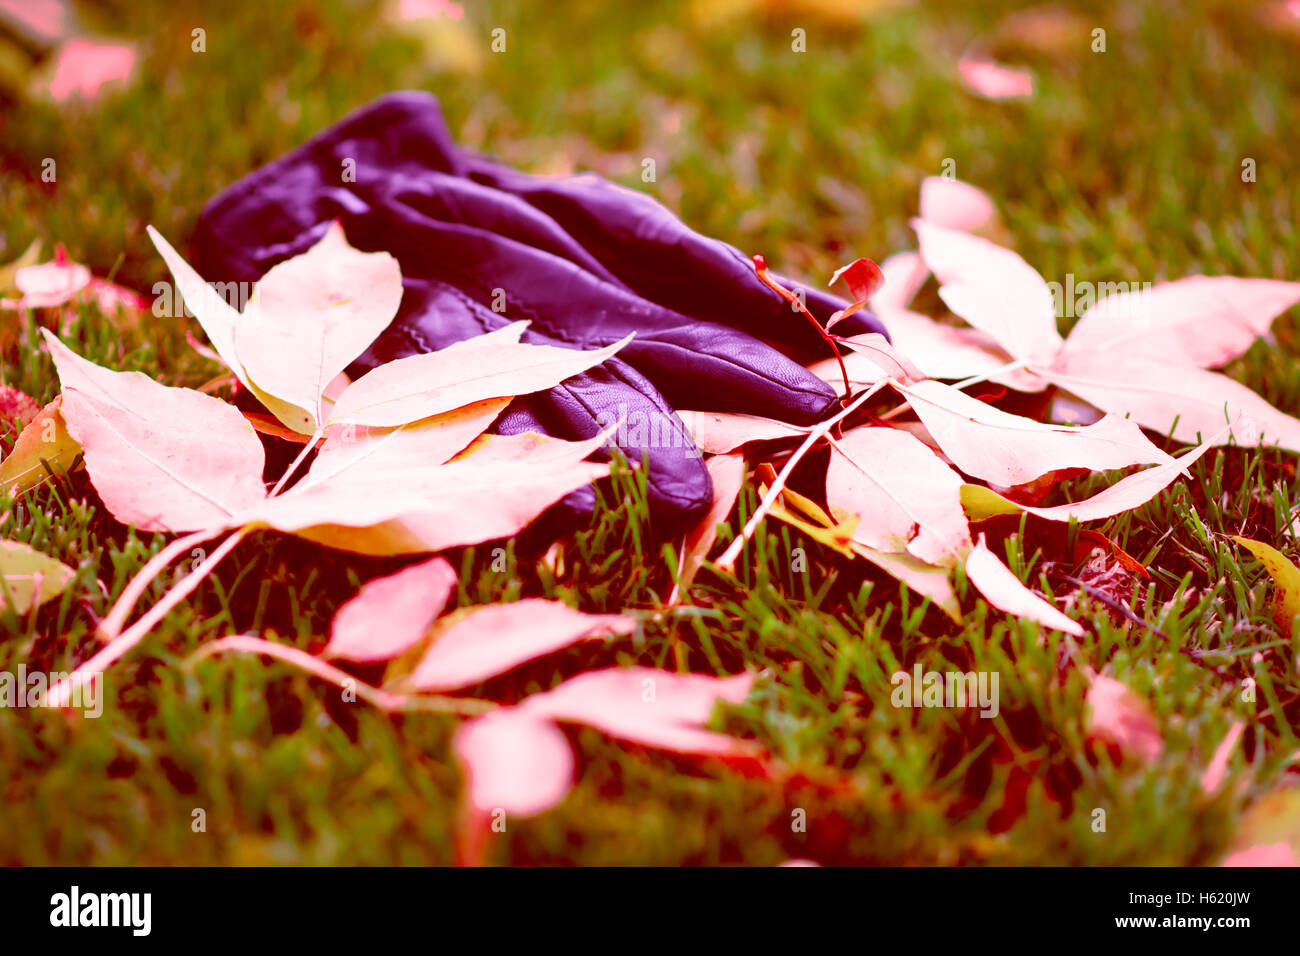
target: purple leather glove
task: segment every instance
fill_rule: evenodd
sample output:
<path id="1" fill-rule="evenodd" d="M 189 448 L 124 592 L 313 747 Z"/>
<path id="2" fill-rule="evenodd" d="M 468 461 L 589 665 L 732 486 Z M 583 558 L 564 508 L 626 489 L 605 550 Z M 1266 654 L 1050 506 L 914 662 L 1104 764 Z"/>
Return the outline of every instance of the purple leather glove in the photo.
<path id="1" fill-rule="evenodd" d="M 550 390 L 516 399 L 492 427 L 501 434 L 535 430 L 568 439 L 589 438 L 613 420 L 627 420 L 616 440 L 634 463 L 649 452 L 648 483 L 652 509 L 660 523 L 673 527 L 703 515 L 711 500 L 710 478 L 673 408 L 742 412 L 810 424 L 838 407 L 834 391 L 798 364 L 828 354 L 814 329 L 757 278 L 749 260 L 735 248 L 693 232 L 656 200 L 593 175 L 547 178 L 523 174 L 456 147 L 445 125 L 435 96 L 408 91 L 383 97 L 220 193 L 204 209 L 195 238 L 198 271 L 210 281 L 255 281 L 276 263 L 309 249 L 338 218 L 352 246 L 393 253 L 401 265 L 405 293 L 396 319 L 351 370 L 354 374 L 400 357 L 431 351 L 525 318 L 532 321 L 523 341 L 582 348 L 605 346 L 635 330 L 637 336 L 615 358 Z M 803 287 L 808 308 L 823 321 L 846 303 L 820 291 Z M 836 327 L 843 334 L 883 330 L 874 317 L 861 313 Z M 595 495 L 589 486 L 564 499 L 567 509 L 589 513 Z"/>

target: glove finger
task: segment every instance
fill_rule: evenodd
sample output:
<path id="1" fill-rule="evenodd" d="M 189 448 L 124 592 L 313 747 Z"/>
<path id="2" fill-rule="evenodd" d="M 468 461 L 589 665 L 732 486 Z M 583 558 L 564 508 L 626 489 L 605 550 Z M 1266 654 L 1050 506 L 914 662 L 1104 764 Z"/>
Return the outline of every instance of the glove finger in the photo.
<path id="1" fill-rule="evenodd" d="M 330 220 L 348 215 L 359 219 L 371 208 L 375 189 L 386 189 L 391 177 L 436 172 L 459 176 L 464 163 L 444 122 L 437 99 L 425 92 L 401 92 L 382 96 L 284 155 L 242 178 L 208 202 L 201 213 L 194 240 L 197 267 L 208 280 L 255 281 L 275 264 L 301 252 L 322 234 Z"/>
<path id="2" fill-rule="evenodd" d="M 401 261 L 404 276 L 436 279 L 453 286 L 483 307 L 501 308 L 498 319 L 530 319 L 532 331 L 575 347 L 605 346 L 635 332 L 636 336 L 619 356 L 649 377 L 674 405 L 777 417 L 803 423 L 817 420 L 836 402 L 832 388 L 784 354 L 738 329 L 681 315 L 606 282 L 562 258 L 472 226 L 429 219 L 409 204 L 385 205 L 384 246 Z M 424 334 L 437 344 L 439 313 L 428 309 L 419 324 Z"/>
<path id="3" fill-rule="evenodd" d="M 551 217 L 512 193 L 482 185 L 470 179 L 434 172 L 427 172 L 411 178 L 409 188 L 399 185 L 407 180 L 395 176 L 395 195 L 432 219 L 469 225 L 566 259 L 603 281 L 628 291 L 633 291 L 601 262 L 595 253 L 578 242 Z M 778 280 L 789 288 L 804 289 L 804 301 L 808 308 L 825 323 L 834 312 L 844 307 L 843 301 L 830 294 L 779 276 Z M 860 312 L 841 323 L 842 334 L 880 330 L 879 322 L 869 312 Z M 817 337 L 818 357 L 824 357 L 825 344 Z M 595 243 L 594 250 L 608 250 L 607 244 Z"/>
<path id="4" fill-rule="evenodd" d="M 533 430 L 573 440 L 593 437 L 602 429 L 616 425 L 612 442 L 634 467 L 646 461 L 647 487 L 651 515 L 668 535 L 700 519 L 711 505 L 712 484 L 709 472 L 684 425 L 651 384 L 633 368 L 615 358 L 592 370 L 571 378 L 550 391 L 522 397 L 513 402 L 493 428 L 503 435 Z M 566 498 L 566 508 L 588 515 L 594 504 L 594 489 L 589 485 Z M 610 452 L 604 448 L 592 458 L 608 461 Z"/>
<path id="5" fill-rule="evenodd" d="M 692 231 L 673 213 L 649 195 L 626 189 L 591 173 L 557 179 L 535 177 L 504 167 L 488 158 L 464 152 L 464 169 L 473 180 L 518 195 L 553 218 L 633 291 L 672 310 L 739 327 L 797 350 L 798 357 L 807 361 L 825 355 L 825 346 L 817 332 L 774 292 L 758 280 L 750 260 L 735 247 Z M 782 283 L 801 292 L 809 309 L 822 323 L 848 303 L 818 289 L 786 279 Z M 854 331 L 885 332 L 879 321 L 868 313 L 850 319 Z"/>
<path id="6" fill-rule="evenodd" d="M 710 505 L 712 488 L 708 473 L 686 429 L 653 384 L 632 367 L 616 357 L 549 390 L 516 398 L 491 429 L 499 434 L 515 434 L 530 430 L 570 440 L 589 439 L 607 427 L 618 425 L 612 441 L 634 465 L 648 455 L 647 487 L 653 514 L 676 527 L 701 515 Z M 509 321 L 465 296 L 461 291 L 436 281 L 406 278 L 401 311 L 388 332 L 348 369 L 354 378 L 379 365 L 405 356 L 427 352 L 492 330 Z M 590 514 L 595 495 L 590 487 L 573 492 L 566 507 L 575 514 Z M 530 330 L 526 335 L 537 344 L 563 345 Z M 609 452 L 604 449 L 592 457 L 608 461 Z"/>

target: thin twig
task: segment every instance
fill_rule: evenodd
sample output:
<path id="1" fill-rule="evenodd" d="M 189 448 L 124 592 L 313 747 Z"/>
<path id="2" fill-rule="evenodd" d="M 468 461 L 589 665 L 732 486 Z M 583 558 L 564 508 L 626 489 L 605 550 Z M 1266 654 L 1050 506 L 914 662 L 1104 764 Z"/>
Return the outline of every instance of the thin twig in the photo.
<path id="1" fill-rule="evenodd" d="M 225 651 L 239 651 L 266 655 L 297 667 L 344 690 L 354 692 L 360 698 L 380 709 L 387 711 L 428 711 L 459 714 L 465 716 L 477 716 L 498 708 L 497 704 L 489 701 L 439 696 L 395 694 L 369 684 L 305 651 L 250 635 L 237 635 L 218 640 L 202 647 L 186 660 L 187 665 Z"/>
<path id="2" fill-rule="evenodd" d="M 188 549 L 217 535 L 222 529 L 218 528 L 195 532 L 173 541 L 152 558 L 128 583 L 115 603 L 96 629 L 96 635 L 103 642 L 111 641 L 119 634 L 129 614 L 150 583 L 174 560 Z"/>
<path id="3" fill-rule="evenodd" d="M 246 529 L 239 529 L 227 537 L 208 558 L 174 585 L 166 594 L 130 627 L 115 638 L 67 677 L 51 687 L 48 697 L 51 707 L 65 707 L 74 692 L 118 660 L 137 645 L 172 608 L 191 593 L 214 570 L 216 566 L 240 541 L 247 533 Z"/>
<path id="4" fill-rule="evenodd" d="M 861 394 L 838 414 L 814 427 L 805 440 L 785 464 L 745 526 L 740 537 L 736 538 L 714 565 L 725 570 L 731 571 L 741 551 L 777 499 L 798 462 L 804 457 L 817 441 L 826 436 L 836 424 L 847 417 L 890 380 L 883 380 Z"/>
<path id="5" fill-rule="evenodd" d="M 808 319 L 822 338 L 831 348 L 837 360 L 842 374 L 846 398 L 852 391 L 843 357 L 836 343 L 813 314 L 809 311 L 801 298 L 772 278 L 768 270 L 763 255 L 754 255 L 753 260 L 758 278 Z"/>
<path id="6" fill-rule="evenodd" d="M 1026 361 L 1020 360 L 997 368 L 981 375 L 973 376 L 955 383 L 951 387 L 960 390 L 989 380 L 995 376 L 1026 367 Z M 911 408 L 909 403 L 905 402 L 877 417 L 881 421 L 889 421 Z"/>
<path id="7" fill-rule="evenodd" d="M 287 481 L 296 471 L 299 466 L 316 444 L 323 437 L 324 431 L 318 428 L 312 436 L 309 442 L 305 445 L 286 471 L 280 478 L 270 493 L 271 498 L 279 493 Z"/>

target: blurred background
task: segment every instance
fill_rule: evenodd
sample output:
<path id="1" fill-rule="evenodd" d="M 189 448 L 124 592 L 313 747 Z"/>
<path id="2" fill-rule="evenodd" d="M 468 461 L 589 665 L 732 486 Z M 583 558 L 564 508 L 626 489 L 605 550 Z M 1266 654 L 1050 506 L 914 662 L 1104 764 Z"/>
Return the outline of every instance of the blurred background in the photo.
<path id="1" fill-rule="evenodd" d="M 856 255 L 881 257 L 914 244 L 908 225 L 922 177 L 947 171 L 988 191 L 1003 214 L 1006 239 L 1050 280 L 1071 271 L 1093 279 L 1154 281 L 1200 271 L 1294 278 L 1299 255 L 1293 164 L 1300 111 L 1300 3 L 1245 0 L 1026 4 L 842 0 L 692 0 L 615 5 L 587 0 L 552 4 L 434 0 L 290 0 L 274 3 L 0 1 L 0 263 L 18 255 L 34 237 L 66 244 L 71 257 L 142 291 L 163 273 L 143 231 L 148 222 L 183 243 L 207 197 L 384 91 L 423 88 L 440 96 L 452 131 L 462 143 L 538 174 L 590 169 L 656 196 L 696 227 L 816 282 Z M 1245 158 L 1254 159 L 1254 182 L 1242 182 Z M 644 160 L 654 159 L 654 182 L 643 181 Z"/>

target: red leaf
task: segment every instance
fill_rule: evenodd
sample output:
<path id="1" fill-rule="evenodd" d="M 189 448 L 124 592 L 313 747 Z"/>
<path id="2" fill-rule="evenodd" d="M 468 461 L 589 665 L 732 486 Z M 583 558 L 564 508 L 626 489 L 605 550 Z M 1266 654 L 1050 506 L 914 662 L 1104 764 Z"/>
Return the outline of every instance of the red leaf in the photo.
<path id="1" fill-rule="evenodd" d="M 369 581 L 338 610 L 332 622 L 330 640 L 322 654 L 355 661 L 385 661 L 397 656 L 418 642 L 444 607 L 456 583 L 456 573 L 448 562 L 440 557 L 405 568 L 394 574 Z"/>
<path id="2" fill-rule="evenodd" d="M 831 277 L 830 284 L 833 285 L 842 278 L 846 281 L 855 302 L 866 303 L 884 285 L 885 277 L 879 266 L 870 258 L 859 258 L 836 271 Z"/>
<path id="3" fill-rule="evenodd" d="M 505 672 L 525 662 L 562 649 L 576 642 L 611 634 L 626 635 L 636 627 L 636 619 L 630 616 L 585 614 L 559 602 L 540 599 L 527 599 L 512 603 L 474 607 L 436 636 L 431 647 L 410 677 L 411 686 L 422 691 L 439 691 L 471 685 Z"/>

